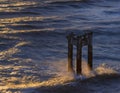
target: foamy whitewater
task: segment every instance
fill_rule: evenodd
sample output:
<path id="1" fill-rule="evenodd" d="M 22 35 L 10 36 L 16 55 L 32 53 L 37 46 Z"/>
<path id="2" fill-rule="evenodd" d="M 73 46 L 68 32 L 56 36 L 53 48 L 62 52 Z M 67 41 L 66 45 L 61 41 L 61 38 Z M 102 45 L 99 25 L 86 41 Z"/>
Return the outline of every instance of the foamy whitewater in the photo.
<path id="1" fill-rule="evenodd" d="M 120 93 L 120 1 L 118 0 L 0 0 L 0 93 Z M 67 42 L 66 35 L 71 32 L 78 34 L 80 34 L 87 31 L 93 31 L 93 64 L 94 66 L 92 72 L 87 65 L 87 48 L 85 47 L 83 48 L 82 75 L 77 76 L 73 73 L 67 72 Z M 74 63 L 76 59 L 76 51 L 74 51 Z M 74 46 L 74 50 L 77 48 Z"/>

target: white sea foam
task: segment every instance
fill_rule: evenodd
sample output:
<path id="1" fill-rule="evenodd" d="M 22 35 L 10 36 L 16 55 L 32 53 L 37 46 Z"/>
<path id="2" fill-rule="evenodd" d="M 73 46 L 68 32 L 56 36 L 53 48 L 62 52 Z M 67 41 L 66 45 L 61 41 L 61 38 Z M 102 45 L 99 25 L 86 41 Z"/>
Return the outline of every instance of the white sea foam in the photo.
<path id="1" fill-rule="evenodd" d="M 52 72 L 53 70 L 55 74 L 56 72 L 56 76 L 45 81 L 37 82 L 30 81 L 26 83 L 24 82 L 22 83 L 22 82 L 18 84 L 12 83 L 10 83 L 10 82 L 3 86 L 0 86 L 0 90 L 2 91 L 12 89 L 22 89 L 23 91 L 27 89 L 34 88 L 32 89 L 40 87 L 46 87 L 62 85 L 70 83 L 73 84 L 70 82 L 75 82 L 73 81 L 80 79 L 78 80 L 83 80 L 91 77 L 95 77 L 96 75 L 109 74 L 113 74 L 117 73 L 116 71 L 111 68 L 105 66 L 107 65 L 103 64 L 99 66 L 92 71 L 91 72 L 87 64 L 85 63 L 87 62 L 83 62 L 82 65 L 83 70 L 82 71 L 83 75 L 76 76 L 74 73 L 71 73 L 67 72 L 67 63 L 65 59 L 64 61 L 54 62 L 50 64 L 52 64 L 51 69 L 53 69 Z M 8 77 L 11 81 L 15 81 L 20 80 L 20 79 Z M 16 74 L 17 72 L 15 73 L 13 72 L 9 74 L 13 75 L 11 74 Z M 26 78 L 24 78 L 24 80 L 22 81 L 25 81 Z"/>

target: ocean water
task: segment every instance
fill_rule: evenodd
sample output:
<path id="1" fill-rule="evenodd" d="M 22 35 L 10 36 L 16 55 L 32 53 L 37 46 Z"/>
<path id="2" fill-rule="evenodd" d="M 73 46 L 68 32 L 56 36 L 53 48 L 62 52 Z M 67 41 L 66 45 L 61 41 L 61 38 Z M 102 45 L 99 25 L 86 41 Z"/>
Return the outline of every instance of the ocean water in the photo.
<path id="1" fill-rule="evenodd" d="M 120 0 L 0 0 L 0 93 L 67 93 L 65 92 L 72 93 L 120 93 L 120 75 L 119 77 L 120 69 Z M 83 75 L 77 76 L 67 72 L 67 42 L 66 35 L 71 32 L 75 33 L 80 34 L 87 31 L 93 31 L 93 59 L 94 68 L 92 72 L 90 72 L 86 64 L 87 60 L 87 49 L 85 46 L 83 49 Z M 74 51 L 74 59 L 75 61 L 75 53 Z M 77 48 L 74 46 L 74 50 Z"/>

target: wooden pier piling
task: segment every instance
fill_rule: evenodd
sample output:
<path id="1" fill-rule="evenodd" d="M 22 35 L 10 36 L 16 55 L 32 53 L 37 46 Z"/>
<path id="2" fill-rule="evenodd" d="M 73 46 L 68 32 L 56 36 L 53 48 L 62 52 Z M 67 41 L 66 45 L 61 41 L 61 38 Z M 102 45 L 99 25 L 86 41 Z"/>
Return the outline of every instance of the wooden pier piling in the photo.
<path id="1" fill-rule="evenodd" d="M 68 42 L 68 70 L 69 72 L 73 72 L 73 43 L 72 45 L 73 41 L 73 38 L 74 34 L 72 33 L 67 36 Z"/>
<path id="2" fill-rule="evenodd" d="M 83 37 L 79 36 L 77 38 L 77 50 L 76 63 L 76 72 L 77 74 L 81 74 L 82 70 L 82 64 L 81 66 L 82 62 L 82 38 Z"/>
<path id="3" fill-rule="evenodd" d="M 74 33 L 70 33 L 67 37 L 68 41 L 68 71 L 71 72 L 76 72 L 77 75 L 82 74 L 82 47 L 84 46 L 88 46 L 88 65 L 91 71 L 93 66 L 92 62 L 93 60 L 92 55 L 93 57 L 92 48 L 92 32 L 88 33 L 86 33 L 82 35 L 77 36 L 76 37 Z M 76 71 L 74 71 L 73 60 L 73 46 L 75 45 L 77 50 L 76 55 Z"/>
<path id="4" fill-rule="evenodd" d="M 93 60 L 92 54 L 93 55 L 92 49 L 93 51 L 92 42 L 92 33 L 89 33 L 88 36 L 88 65 L 91 70 L 92 70 L 93 64 L 92 62 Z"/>

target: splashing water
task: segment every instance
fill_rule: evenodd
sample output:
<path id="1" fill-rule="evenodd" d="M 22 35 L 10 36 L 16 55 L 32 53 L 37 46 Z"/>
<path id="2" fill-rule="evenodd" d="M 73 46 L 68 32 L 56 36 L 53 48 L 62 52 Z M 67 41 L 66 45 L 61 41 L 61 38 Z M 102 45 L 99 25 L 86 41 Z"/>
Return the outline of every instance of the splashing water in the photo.
<path id="1" fill-rule="evenodd" d="M 45 81 L 39 82 L 34 82 L 30 81 L 32 82 L 18 84 L 8 83 L 8 84 L 4 86 L 0 86 L 0 90 L 2 91 L 14 89 L 23 89 L 21 90 L 25 91 L 25 89 L 35 88 L 42 87 L 47 87 L 56 86 L 69 84 L 73 82 L 77 79 L 82 80 L 89 78 L 94 77 L 97 75 L 110 74 L 116 74 L 117 72 L 111 68 L 109 68 L 107 64 L 107 67 L 105 63 L 104 65 L 104 63 L 96 68 L 92 71 L 91 72 L 86 62 L 82 62 L 82 69 L 83 67 L 82 74 L 84 75 L 77 76 L 73 73 L 67 72 L 66 68 L 67 66 L 66 60 L 62 61 L 64 60 L 57 62 L 53 62 L 52 64 L 52 68 L 50 69 L 56 70 L 53 72 L 57 75 Z M 13 80 L 11 81 L 16 81 L 17 78 L 9 78 Z"/>
<path id="2" fill-rule="evenodd" d="M 87 81 L 86 87 L 90 88 L 89 92 L 81 92 L 82 93 L 120 93 L 120 89 L 119 85 L 120 79 L 113 78 L 110 81 L 104 77 L 100 81 L 99 77 L 105 74 L 109 75 L 114 74 L 120 72 L 120 67 L 119 63 L 120 59 L 120 45 L 119 41 L 120 30 L 119 32 L 120 24 L 120 0 L 110 0 L 0 0 L 0 93 L 34 93 L 34 88 L 40 88 L 45 87 L 51 88 L 51 86 L 59 86 L 59 85 L 63 86 L 69 84 L 71 85 L 78 80 L 79 85 L 77 88 L 79 88 L 77 92 L 76 88 L 73 92 L 68 91 L 63 92 L 62 89 L 57 89 L 62 91 L 60 92 L 52 92 L 54 93 L 74 93 L 74 92 L 79 93 L 81 88 L 79 86 L 83 86 L 82 82 L 85 80 Z M 73 73 L 67 73 L 67 61 L 61 59 L 65 59 L 67 54 L 67 45 L 65 37 L 66 33 L 69 33 L 70 31 L 78 33 L 87 30 L 94 31 L 95 34 L 93 39 L 95 40 L 94 49 L 93 47 L 94 55 L 94 62 L 95 62 L 93 71 L 90 71 L 85 61 L 82 64 L 82 75 L 77 76 Z M 69 90 L 73 88 L 73 87 L 66 88 L 66 90 Z M 90 84 L 89 80 L 93 81 Z M 46 92 L 47 93 L 51 93 L 50 91 Z M 102 64 L 101 62 L 106 62 Z M 86 58 L 86 54 L 84 57 Z M 55 61 L 60 60 L 62 61 Z M 108 63 L 109 65 L 105 64 Z"/>

